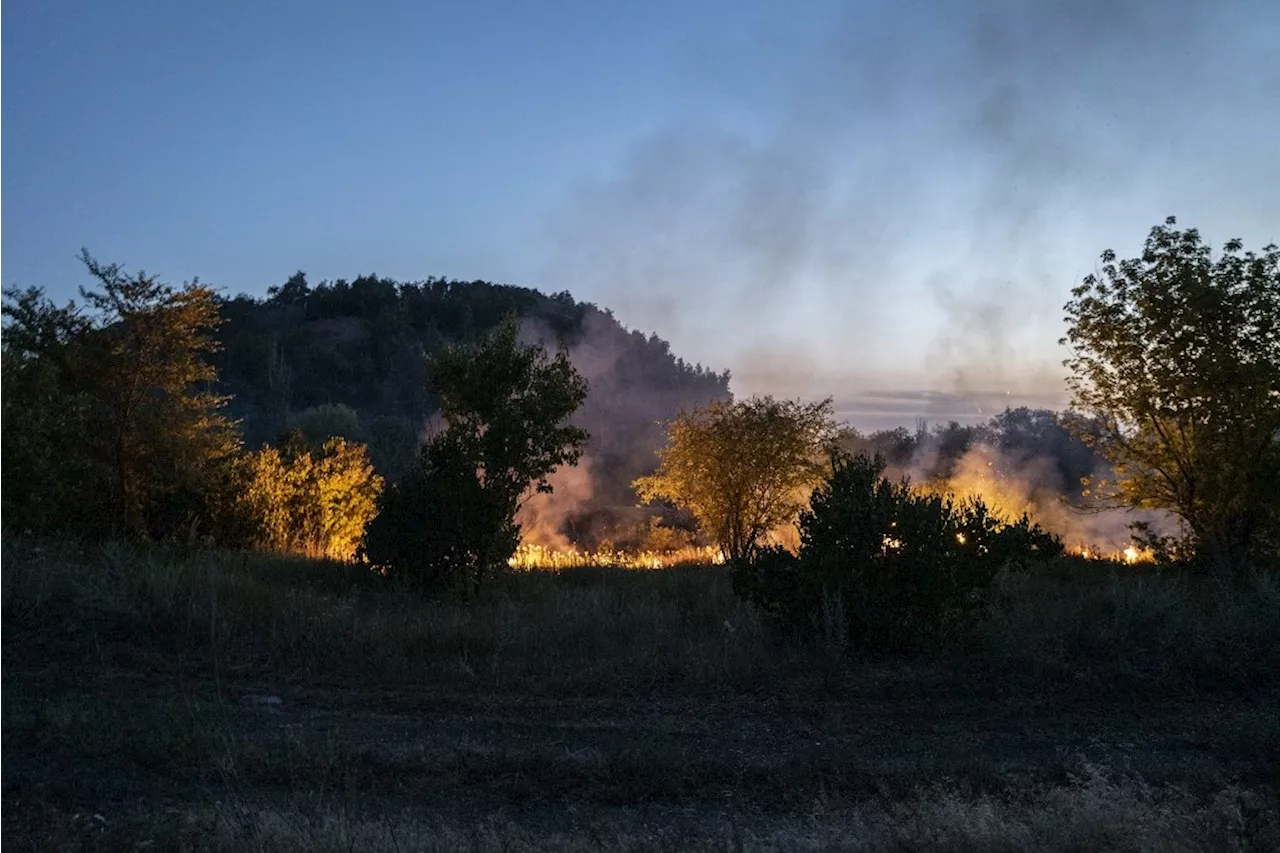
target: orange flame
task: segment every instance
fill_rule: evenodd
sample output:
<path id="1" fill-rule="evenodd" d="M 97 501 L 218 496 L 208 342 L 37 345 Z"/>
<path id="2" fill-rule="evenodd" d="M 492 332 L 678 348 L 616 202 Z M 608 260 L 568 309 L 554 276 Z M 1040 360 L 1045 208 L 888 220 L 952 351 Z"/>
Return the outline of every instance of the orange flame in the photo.
<path id="1" fill-rule="evenodd" d="M 523 542 L 508 562 L 511 567 L 519 571 L 558 570 L 568 568 L 597 567 L 611 567 L 627 569 L 659 569 L 681 565 L 723 564 L 725 560 L 723 553 L 713 546 L 699 547 L 688 547 L 670 551 L 621 551 L 610 549 L 587 551 L 571 547 L 553 548 Z"/>

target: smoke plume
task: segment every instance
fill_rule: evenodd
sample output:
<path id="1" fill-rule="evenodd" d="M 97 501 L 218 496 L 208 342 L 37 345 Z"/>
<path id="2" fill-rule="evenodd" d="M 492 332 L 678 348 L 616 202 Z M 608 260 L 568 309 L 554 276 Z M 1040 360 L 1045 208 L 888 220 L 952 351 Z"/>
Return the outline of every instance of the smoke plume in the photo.
<path id="1" fill-rule="evenodd" d="M 1280 4 L 1103 0 L 935 2 L 859 3 L 839 21 L 820 21 L 800 39 L 764 36 L 731 56 L 707 58 L 689 86 L 705 95 L 707 110 L 674 118 L 666 127 L 637 140 L 612 173 L 587 178 L 555 217 L 547 276 L 581 296 L 612 306 L 627 323 L 661 330 L 682 354 L 734 369 L 736 391 L 821 396 L 884 388 L 1061 395 L 1061 305 L 1104 248 L 1136 249 L 1149 226 L 1177 212 L 1220 239 L 1274 229 L 1280 213 L 1272 187 L 1280 183 L 1280 155 L 1257 141 L 1268 136 L 1264 105 L 1280 93 L 1280 61 L 1268 36 L 1280 27 Z"/>
<path id="2" fill-rule="evenodd" d="M 1073 489 L 1062 482 L 1054 460 L 1044 456 L 1009 454 L 987 444 L 977 444 L 955 462 L 940 485 L 960 499 L 979 498 L 995 513 L 1008 520 L 1015 520 L 1025 514 L 1049 532 L 1057 534 L 1067 546 L 1103 554 L 1119 553 L 1133 542 L 1132 524 L 1146 521 L 1158 534 L 1171 535 L 1177 532 L 1176 518 L 1168 512 L 1114 508 L 1086 510 L 1078 499 L 1071 499 Z M 917 462 L 913 479 L 928 483 L 932 469 L 926 458 Z"/>
<path id="3" fill-rule="evenodd" d="M 560 466 L 547 479 L 553 489 L 552 493 L 536 492 L 526 498 L 519 511 L 516 519 L 521 528 L 521 542 L 551 549 L 571 548 L 581 540 L 572 523 L 591 502 L 594 492 L 591 469 L 593 464 L 591 458 L 585 456 L 574 466 Z"/>
<path id="4" fill-rule="evenodd" d="M 638 507 L 631 481 L 652 471 L 657 463 L 656 451 L 666 442 L 665 422 L 682 411 L 728 396 L 726 378 L 673 358 L 665 341 L 626 330 L 608 313 L 589 305 L 571 340 L 563 343 L 547 323 L 529 317 L 521 322 L 521 339 L 555 350 L 564 343 L 570 360 L 589 385 L 587 399 L 571 420 L 590 434 L 585 451 L 577 466 L 562 466 L 548 478 L 554 492 L 529 496 L 518 517 L 525 543 L 547 547 L 585 546 L 593 548 L 606 539 L 617 542 L 642 535 L 651 513 Z"/>

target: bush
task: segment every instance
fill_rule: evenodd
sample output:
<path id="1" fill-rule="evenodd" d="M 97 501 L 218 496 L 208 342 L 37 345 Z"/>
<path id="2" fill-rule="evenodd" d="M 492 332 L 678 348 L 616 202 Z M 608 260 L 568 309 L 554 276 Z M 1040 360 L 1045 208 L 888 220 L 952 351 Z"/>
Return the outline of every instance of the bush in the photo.
<path id="1" fill-rule="evenodd" d="M 279 448 L 270 446 L 246 455 L 242 461 L 242 484 L 234 507 L 245 533 L 237 544 L 278 552 L 350 560 L 357 552 L 383 486 L 382 478 L 374 472 L 365 446 L 333 437 L 318 448 L 308 446 L 295 434 Z"/>
<path id="2" fill-rule="evenodd" d="M 503 495 L 487 488 L 444 437 L 439 436 L 424 448 L 418 463 L 412 471 L 383 493 L 377 514 L 366 530 L 366 555 L 371 563 L 385 574 L 431 590 L 454 588 L 471 593 L 504 568 L 519 544 L 519 528 Z"/>
<path id="3" fill-rule="evenodd" d="M 957 502 L 953 497 L 915 493 L 906 482 L 894 484 L 882 476 L 885 466 L 882 458 L 836 456 L 831 476 L 813 492 L 810 509 L 800 516 L 801 545 L 797 556 L 778 548 L 763 551 L 752 561 L 735 564 L 736 586 L 785 631 L 871 650 L 894 650 L 937 644 L 980 613 L 986 602 L 984 594 L 998 570 L 1007 564 L 1061 555 L 1061 542 L 1025 517 L 1011 524 L 994 517 L 980 500 Z"/>

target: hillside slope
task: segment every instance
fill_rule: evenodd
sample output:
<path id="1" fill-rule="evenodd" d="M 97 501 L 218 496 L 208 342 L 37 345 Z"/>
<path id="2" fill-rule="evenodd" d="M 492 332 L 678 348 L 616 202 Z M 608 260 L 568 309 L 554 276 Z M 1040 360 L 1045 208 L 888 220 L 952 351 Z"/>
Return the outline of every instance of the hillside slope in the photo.
<path id="1" fill-rule="evenodd" d="M 375 465 L 385 476 L 396 478 L 412 464 L 420 437 L 438 408 L 427 384 L 426 357 L 451 342 L 471 340 L 496 326 L 508 312 L 516 313 L 528 338 L 567 348 L 574 363 L 589 382 L 589 397 L 575 419 L 592 434 L 580 471 L 564 474 L 561 493 L 569 499 L 564 509 L 581 518 L 636 521 L 630 481 L 651 470 L 663 438 L 662 424 L 683 409 L 730 397 L 729 375 L 680 360 L 660 337 L 626 329 L 608 310 L 575 300 L 566 292 L 550 296 L 529 288 L 434 278 L 407 284 L 373 275 L 310 286 L 301 271 L 262 299 L 243 296 L 224 301 L 218 365 L 223 392 L 232 395 L 231 410 L 243 423 L 249 445 L 265 444 L 294 426 L 318 438 L 333 434 L 368 442 Z M 557 517 L 556 525 L 573 519 Z"/>

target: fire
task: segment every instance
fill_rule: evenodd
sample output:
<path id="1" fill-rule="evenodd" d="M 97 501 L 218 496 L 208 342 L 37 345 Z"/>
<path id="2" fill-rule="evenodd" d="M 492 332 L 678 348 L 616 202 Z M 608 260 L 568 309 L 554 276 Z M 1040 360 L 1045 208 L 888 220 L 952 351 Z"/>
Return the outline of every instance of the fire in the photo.
<path id="1" fill-rule="evenodd" d="M 621 551 L 610 549 L 587 551 L 571 547 L 553 548 L 523 542 L 508 562 L 512 568 L 523 571 L 552 570 L 588 567 L 611 567 L 627 569 L 659 569 L 681 565 L 719 565 L 725 562 L 724 554 L 714 546 L 698 547 L 693 546 L 667 551 Z"/>
<path id="2" fill-rule="evenodd" d="M 1129 564 L 1150 563 L 1155 561 L 1155 553 L 1149 549 L 1141 549 L 1131 543 L 1122 549 L 1113 551 L 1104 551 L 1081 545 L 1067 547 L 1067 553 L 1088 560 Z"/>

